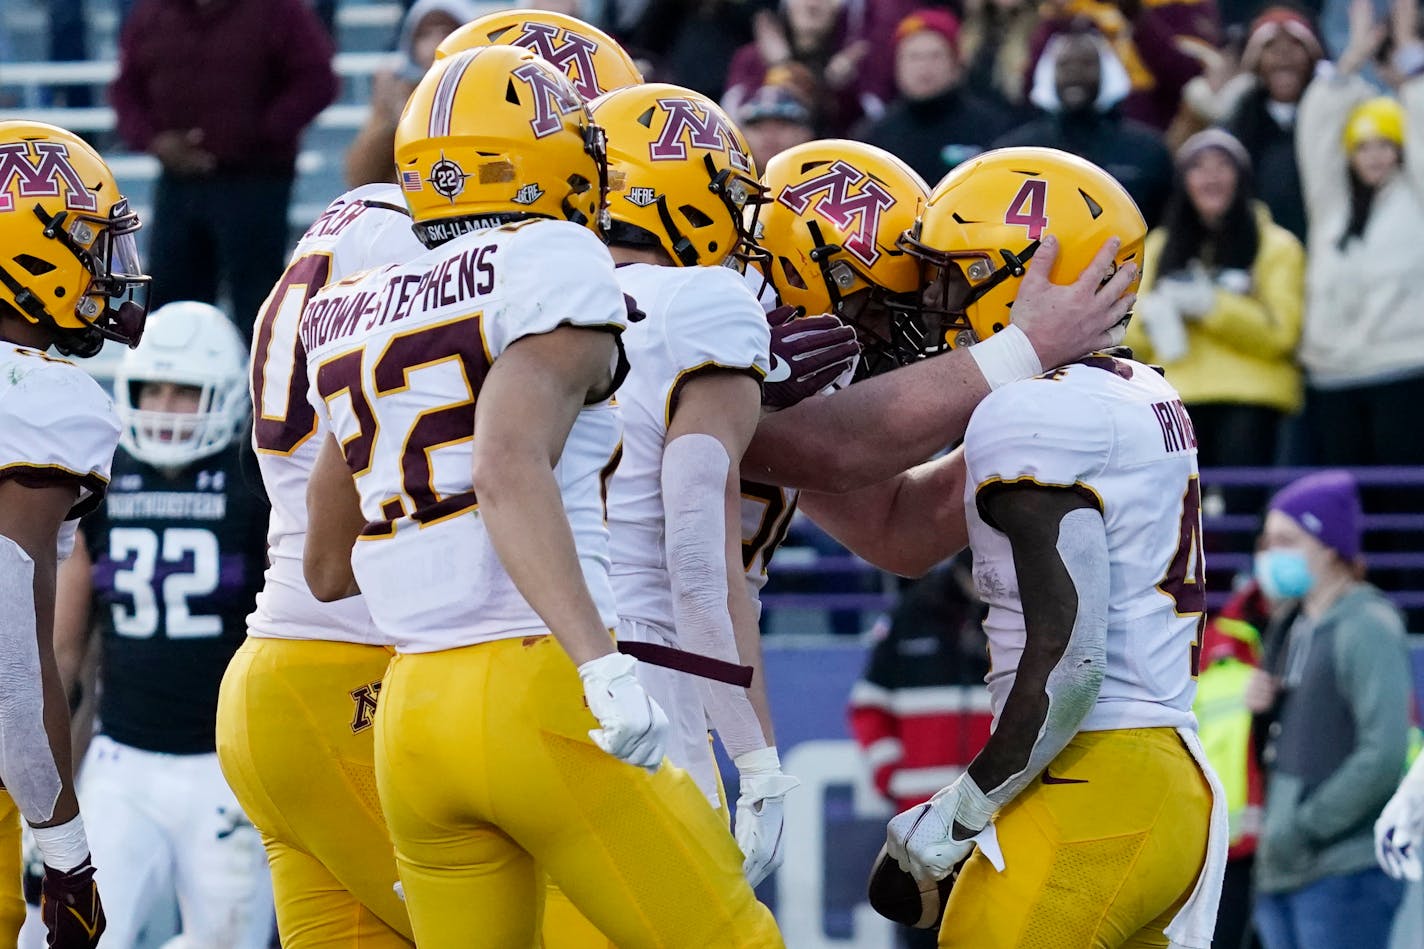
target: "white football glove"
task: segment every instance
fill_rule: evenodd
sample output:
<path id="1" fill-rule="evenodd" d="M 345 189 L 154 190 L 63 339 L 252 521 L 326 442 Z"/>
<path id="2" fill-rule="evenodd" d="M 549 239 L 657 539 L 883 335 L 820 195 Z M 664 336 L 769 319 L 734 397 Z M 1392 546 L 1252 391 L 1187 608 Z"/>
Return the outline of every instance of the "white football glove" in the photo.
<path id="1" fill-rule="evenodd" d="M 1424 787 L 1420 781 L 1412 781 L 1407 777 L 1385 807 L 1374 826 L 1377 861 L 1390 877 L 1417 882 L 1424 878 L 1419 852 L 1424 843 Z M 1419 768 L 1411 769 L 1411 777 Z"/>
<path id="2" fill-rule="evenodd" d="M 992 813 L 992 808 L 967 773 L 937 793 L 927 802 L 904 811 L 892 818 L 887 827 L 887 851 L 903 870 L 919 880 L 942 880 L 969 855 L 975 846 L 973 835 L 982 830 Z M 971 838 L 956 839 L 952 831 L 956 820 L 971 832 Z"/>
<path id="3" fill-rule="evenodd" d="M 750 885 L 755 887 L 783 862 L 784 797 L 799 785 L 799 780 L 783 773 L 776 748 L 769 747 L 743 754 L 733 760 L 739 772 L 739 792 L 735 815 L 735 839 L 744 856 L 743 872 Z"/>
<path id="4" fill-rule="evenodd" d="M 646 692 L 636 676 L 636 660 L 630 656 L 614 652 L 589 661 L 578 667 L 589 709 L 602 726 L 589 732 L 590 737 L 602 750 L 623 761 L 656 772 L 664 755 L 668 725 L 666 714 Z"/>

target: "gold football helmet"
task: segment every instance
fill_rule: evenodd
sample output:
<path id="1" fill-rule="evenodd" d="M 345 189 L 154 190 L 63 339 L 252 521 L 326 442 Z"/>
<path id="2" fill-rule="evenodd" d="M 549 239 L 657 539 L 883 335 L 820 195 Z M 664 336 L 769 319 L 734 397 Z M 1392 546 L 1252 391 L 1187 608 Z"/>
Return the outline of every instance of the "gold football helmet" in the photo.
<path id="1" fill-rule="evenodd" d="M 410 96 L 396 130 L 395 151 L 398 180 L 421 240 L 431 246 L 473 229 L 531 217 L 566 220 L 598 230 L 606 190 L 607 164 L 604 131 L 594 124 L 587 107 L 563 73 L 530 51 L 504 45 L 467 50 L 436 62 Z"/>
<path id="2" fill-rule="evenodd" d="M 1001 330 L 1010 323 L 1010 310 L 1027 267 L 1044 236 L 1050 232 L 1058 239 L 1059 251 L 1050 280 L 1067 283 L 1078 276 L 1110 237 L 1122 240 L 1114 266 L 1141 259 L 1147 225 L 1132 198 L 1117 180 L 1094 164 L 1063 151 L 1039 147 L 1015 147 L 988 151 L 956 167 L 933 191 L 921 218 L 901 239 L 907 251 L 928 266 L 925 314 L 942 320 L 943 339 L 930 339 L 933 348 L 968 346 Z"/>
<path id="3" fill-rule="evenodd" d="M 134 234 L 140 226 L 104 160 L 86 143 L 70 131 L 38 122 L 0 121 L 0 303 L 28 322 L 51 330 L 55 346 L 68 355 L 92 356 L 108 338 L 136 347 L 143 331 L 149 277 L 142 272 Z"/>
<path id="4" fill-rule="evenodd" d="M 551 11 L 521 9 L 493 13 L 469 22 L 448 35 L 437 48 L 436 61 L 468 49 L 497 45 L 508 45 L 529 49 L 565 73 L 583 98 L 589 101 L 606 92 L 642 83 L 644 78 L 630 56 L 616 41 L 601 30 L 574 17 Z"/>
<path id="5" fill-rule="evenodd" d="M 757 254 L 744 215 L 748 207 L 761 204 L 763 194 L 750 148 L 740 130 L 715 102 L 695 91 L 667 84 L 645 84 L 610 92 L 591 103 L 594 119 L 609 132 L 609 242 L 661 247 L 678 266 L 718 265 L 735 253 L 740 257 Z"/>
<path id="6" fill-rule="evenodd" d="M 924 329 L 917 316 L 922 282 L 919 262 L 898 246 L 899 236 L 912 227 L 928 200 L 930 190 L 922 178 L 901 160 L 883 149 L 850 140 L 820 140 L 793 147 L 771 159 L 761 179 L 768 196 L 755 234 L 768 256 L 761 265 L 782 303 L 799 307 L 809 314 L 834 313 L 855 325 L 862 344 L 865 371 L 872 373 L 917 359 L 924 347 Z"/>

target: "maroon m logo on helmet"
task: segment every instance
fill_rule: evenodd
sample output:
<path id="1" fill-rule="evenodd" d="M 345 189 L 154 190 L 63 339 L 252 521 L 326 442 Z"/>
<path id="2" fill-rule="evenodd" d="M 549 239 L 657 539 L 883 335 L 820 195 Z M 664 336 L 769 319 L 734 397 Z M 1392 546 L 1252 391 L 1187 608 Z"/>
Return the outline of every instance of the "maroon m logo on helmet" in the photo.
<path id="1" fill-rule="evenodd" d="M 584 104 L 567 78 L 561 74 L 553 72 L 542 62 L 528 62 L 512 70 L 513 75 L 528 84 L 533 94 L 534 117 L 530 123 L 536 138 L 544 138 L 563 129 L 563 116 L 581 110 Z"/>
<path id="2" fill-rule="evenodd" d="M 570 80 L 579 94 L 586 100 L 591 100 L 605 92 L 598 79 L 595 55 L 599 48 L 597 43 L 583 35 L 548 24 L 535 22 L 521 23 L 523 31 L 518 37 L 508 41 L 510 45 L 529 49 L 564 73 Z M 557 40 L 562 40 L 562 45 L 556 45 Z"/>
<path id="3" fill-rule="evenodd" d="M 882 213 L 896 204 L 896 198 L 879 182 L 844 161 L 836 161 L 821 175 L 783 190 L 777 198 L 778 202 L 798 214 L 804 214 L 817 196 L 814 211 L 848 236 L 841 244 L 846 251 L 867 266 L 873 265 L 881 255 L 876 240 Z M 852 186 L 859 186 L 859 194 L 850 193 Z"/>
<path id="4" fill-rule="evenodd" d="M 658 105 L 667 113 L 668 118 L 658 139 L 650 145 L 650 158 L 654 161 L 686 160 L 688 146 L 711 151 L 726 151 L 732 166 L 740 171 L 750 172 L 752 167 L 750 157 L 744 152 L 734 129 L 718 110 L 704 107 L 687 98 L 666 98 L 658 100 Z"/>
<path id="5" fill-rule="evenodd" d="M 98 208 L 96 194 L 85 185 L 69 159 L 68 146 L 61 142 L 45 141 L 11 142 L 0 146 L 0 213 L 15 210 L 15 186 L 21 199 L 59 196 L 62 181 L 66 194 L 66 207 L 71 210 L 95 212 Z"/>

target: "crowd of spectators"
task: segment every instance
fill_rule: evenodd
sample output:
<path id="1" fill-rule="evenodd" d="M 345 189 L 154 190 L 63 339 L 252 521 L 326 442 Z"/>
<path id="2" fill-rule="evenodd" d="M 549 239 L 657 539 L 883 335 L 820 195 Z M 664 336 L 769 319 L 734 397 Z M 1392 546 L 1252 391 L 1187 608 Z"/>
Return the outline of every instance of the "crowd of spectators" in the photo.
<path id="1" fill-rule="evenodd" d="M 1266 6 L 1265 0 L 547 0 L 530 5 L 577 14 L 611 31 L 635 54 L 649 79 L 684 84 L 716 98 L 744 125 L 760 164 L 787 147 L 817 137 L 855 137 L 897 153 L 930 184 L 978 152 L 1003 145 L 1049 145 L 1102 164 L 1133 194 L 1153 231 L 1146 250 L 1144 292 L 1131 339 L 1139 354 L 1167 366 L 1204 432 L 1202 465 L 1424 463 L 1424 440 L 1409 437 L 1409 405 L 1424 397 L 1424 320 L 1413 277 L 1424 263 L 1424 158 L 1423 87 L 1424 57 L 1414 0 L 1304 0 L 1313 6 Z M 262 292 L 278 265 L 297 145 L 305 126 L 336 94 L 328 43 L 318 24 L 331 23 L 333 6 L 297 0 L 137 0 L 123 7 L 119 77 L 110 90 L 121 140 L 163 164 L 151 222 L 157 303 L 171 298 L 229 300 L 238 325 L 249 328 Z M 417 0 L 391 42 L 403 63 L 372 78 L 368 117 L 343 159 L 350 185 L 390 178 L 389 145 L 402 102 L 441 38 L 475 10 L 471 0 Z M 290 27 L 248 30 L 244 42 L 216 41 L 244 24 L 237 11 L 260 8 Z M 56 38 L 70 29 L 84 0 L 49 0 Z M 206 213 L 218 191 L 243 195 L 224 216 Z M 165 49 L 175 43 L 202 51 L 203 65 Z"/>

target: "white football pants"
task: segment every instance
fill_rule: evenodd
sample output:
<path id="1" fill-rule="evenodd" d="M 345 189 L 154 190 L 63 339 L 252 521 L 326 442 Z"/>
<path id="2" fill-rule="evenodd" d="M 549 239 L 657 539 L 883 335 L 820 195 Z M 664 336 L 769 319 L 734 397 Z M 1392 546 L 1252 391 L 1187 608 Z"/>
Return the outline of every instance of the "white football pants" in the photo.
<path id="1" fill-rule="evenodd" d="M 102 940 L 106 949 L 157 949 L 181 931 L 189 945 L 228 949 L 267 949 L 274 928 L 274 905 L 265 851 L 257 831 L 247 820 L 223 778 L 216 755 L 171 755 L 138 750 L 99 734 L 91 742 L 79 776 L 79 798 L 108 924 Z M 182 929 L 167 928 L 162 921 L 172 919 L 175 900 Z"/>

